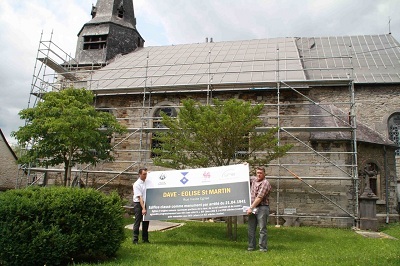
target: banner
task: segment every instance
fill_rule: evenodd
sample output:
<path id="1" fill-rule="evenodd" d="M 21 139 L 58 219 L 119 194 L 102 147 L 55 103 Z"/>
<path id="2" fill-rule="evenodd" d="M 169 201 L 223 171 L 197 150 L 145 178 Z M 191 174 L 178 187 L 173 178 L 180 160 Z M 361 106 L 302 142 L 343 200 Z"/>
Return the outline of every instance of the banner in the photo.
<path id="1" fill-rule="evenodd" d="M 245 215 L 250 202 L 249 165 L 242 164 L 207 168 L 148 172 L 146 182 L 146 202 L 147 214 L 143 220 L 150 220 L 193 219 L 232 216 Z"/>

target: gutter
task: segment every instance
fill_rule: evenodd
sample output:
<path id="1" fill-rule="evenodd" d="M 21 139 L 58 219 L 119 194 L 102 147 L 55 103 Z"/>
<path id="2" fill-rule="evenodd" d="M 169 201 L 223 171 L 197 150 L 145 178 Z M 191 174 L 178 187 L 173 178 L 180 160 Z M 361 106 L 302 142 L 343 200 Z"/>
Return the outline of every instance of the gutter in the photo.
<path id="1" fill-rule="evenodd" d="M 390 223 L 389 222 L 389 186 L 388 184 L 389 180 L 388 173 L 387 156 L 386 146 L 383 146 L 384 156 L 384 160 L 385 178 L 385 188 L 386 194 L 385 192 L 386 210 L 386 224 Z"/>

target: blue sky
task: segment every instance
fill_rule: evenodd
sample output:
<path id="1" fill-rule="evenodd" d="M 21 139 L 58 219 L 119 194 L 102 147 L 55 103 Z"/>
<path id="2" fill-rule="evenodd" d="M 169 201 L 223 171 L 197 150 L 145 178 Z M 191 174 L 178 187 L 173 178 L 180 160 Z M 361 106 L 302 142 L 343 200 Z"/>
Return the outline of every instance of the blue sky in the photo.
<path id="1" fill-rule="evenodd" d="M 215 42 L 222 41 L 282 37 L 298 37 L 385 34 L 389 32 L 389 18 L 392 35 L 400 42 L 400 0 L 225 0 L 133 0 L 138 30 L 146 41 L 145 46 L 167 45 L 204 42 L 206 37 L 212 37 Z M 15 131 L 24 123 L 19 119 L 18 112 L 27 107 L 38 46 L 42 31 L 44 40 L 49 40 L 53 31 L 52 40 L 65 51 L 74 56 L 77 34 L 83 25 L 91 19 L 90 13 L 92 4 L 96 4 L 96 0 L 0 0 L 0 56 L 2 63 L 0 67 L 0 127 L 11 144 L 16 143 L 10 136 L 11 131 Z"/>

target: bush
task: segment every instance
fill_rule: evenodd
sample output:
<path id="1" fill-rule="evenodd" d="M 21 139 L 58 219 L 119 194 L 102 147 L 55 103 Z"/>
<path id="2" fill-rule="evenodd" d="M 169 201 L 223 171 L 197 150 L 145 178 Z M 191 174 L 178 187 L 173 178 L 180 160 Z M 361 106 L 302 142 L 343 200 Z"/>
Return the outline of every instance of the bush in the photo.
<path id="1" fill-rule="evenodd" d="M 73 261 L 86 261 L 103 260 L 114 256 L 124 239 L 124 229 L 122 201 L 115 192 L 108 196 L 93 189 L 80 189 L 60 187 L 34 188 L 19 190 L 11 190 L 0 194 L 0 265 L 61 265 Z"/>

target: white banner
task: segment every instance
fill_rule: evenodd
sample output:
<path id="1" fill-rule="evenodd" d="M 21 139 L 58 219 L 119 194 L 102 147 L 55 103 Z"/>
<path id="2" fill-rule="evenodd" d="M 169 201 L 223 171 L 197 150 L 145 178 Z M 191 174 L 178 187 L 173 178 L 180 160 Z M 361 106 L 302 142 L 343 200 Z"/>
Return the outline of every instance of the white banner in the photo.
<path id="1" fill-rule="evenodd" d="M 148 172 L 146 181 L 147 185 L 146 196 L 147 215 L 143 218 L 147 220 L 193 219 L 230 216 L 245 215 L 245 210 L 250 204 L 249 166 L 242 164 L 207 168 Z"/>

